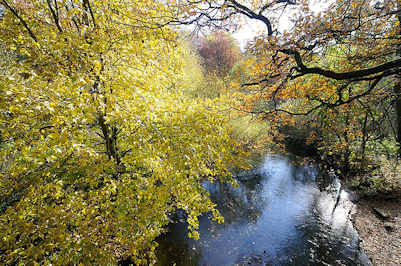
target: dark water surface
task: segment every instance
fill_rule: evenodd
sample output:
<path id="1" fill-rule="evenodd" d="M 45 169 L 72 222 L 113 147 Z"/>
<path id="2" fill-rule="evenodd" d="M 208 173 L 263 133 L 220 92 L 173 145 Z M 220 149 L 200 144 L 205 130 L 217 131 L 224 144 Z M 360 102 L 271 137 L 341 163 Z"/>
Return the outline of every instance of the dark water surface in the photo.
<path id="1" fill-rule="evenodd" d="M 196 241 L 188 238 L 187 224 L 184 222 L 172 223 L 167 234 L 159 238 L 160 246 L 158 252 L 159 265 L 214 265 L 218 266 L 229 265 L 366 265 L 364 254 L 360 252 L 358 236 L 349 220 L 354 206 L 349 199 L 349 194 L 340 188 L 340 183 L 335 179 L 325 184 L 319 181 L 318 171 L 313 166 L 294 166 L 284 157 L 268 156 L 258 171 L 259 175 L 252 179 L 241 183 L 238 189 L 225 184 L 205 184 L 218 208 L 225 219 L 224 224 L 218 224 L 210 221 L 207 215 L 200 217 L 200 239 Z"/>

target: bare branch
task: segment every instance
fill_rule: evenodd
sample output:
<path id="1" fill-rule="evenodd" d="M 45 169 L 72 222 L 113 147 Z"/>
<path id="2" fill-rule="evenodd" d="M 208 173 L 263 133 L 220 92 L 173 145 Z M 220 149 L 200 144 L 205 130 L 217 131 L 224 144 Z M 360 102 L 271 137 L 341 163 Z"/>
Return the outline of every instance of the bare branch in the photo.
<path id="1" fill-rule="evenodd" d="M 83 0 L 84 6 L 86 8 L 89 10 L 92 20 L 93 23 L 96 28 L 96 23 L 93 11 L 89 2 L 89 0 Z"/>
<path id="2" fill-rule="evenodd" d="M 1 3 L 7 8 L 18 18 L 21 23 L 25 28 L 28 32 L 31 38 L 36 42 L 38 42 L 38 40 L 37 38 L 30 28 L 27 24 L 25 20 L 19 15 L 17 11 L 8 4 L 6 0 L 1 0 Z"/>
<path id="3" fill-rule="evenodd" d="M 50 11 L 52 15 L 57 28 L 60 31 L 58 32 L 63 32 L 62 28 L 61 27 L 59 21 L 59 17 L 57 12 L 56 14 L 56 12 L 53 8 L 51 4 L 50 0 L 47 0 L 47 3 Z M 56 4 L 56 1 L 55 2 Z M 56 6 L 57 8 L 57 5 Z"/>

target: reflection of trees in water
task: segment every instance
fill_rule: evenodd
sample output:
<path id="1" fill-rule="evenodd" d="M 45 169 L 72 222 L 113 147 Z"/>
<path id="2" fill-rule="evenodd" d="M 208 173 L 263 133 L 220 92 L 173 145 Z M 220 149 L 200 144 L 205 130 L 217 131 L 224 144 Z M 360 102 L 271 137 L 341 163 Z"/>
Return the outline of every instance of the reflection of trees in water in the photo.
<path id="1" fill-rule="evenodd" d="M 201 249 L 191 249 L 189 241 L 185 241 L 179 240 L 175 241 L 168 235 L 163 235 L 158 238 L 157 241 L 159 244 L 156 254 L 157 254 L 157 265 L 163 266 L 166 265 L 191 266 L 199 265 L 202 257 Z"/>
<path id="2" fill-rule="evenodd" d="M 244 224 L 243 223 L 255 222 L 262 213 L 264 206 L 262 195 L 263 186 L 260 184 L 260 180 L 254 179 L 241 183 L 240 188 L 235 188 L 226 183 L 207 183 L 203 185 L 209 192 L 212 200 L 224 217 L 225 222 L 221 225 L 211 221 L 207 216 L 199 217 L 200 226 L 199 231 L 202 238 L 197 242 L 188 239 L 187 234 L 188 233 L 185 213 L 181 210 L 177 210 L 170 218 L 175 221 L 168 226 L 168 232 L 157 239 L 159 246 L 157 250 L 158 265 L 172 265 L 174 262 L 177 265 L 200 265 L 202 256 L 201 249 L 203 238 L 208 235 L 214 238 L 218 238 L 221 232 L 219 228 L 228 226 L 234 223 Z"/>
<path id="3" fill-rule="evenodd" d="M 262 195 L 263 186 L 260 183 L 260 179 L 255 179 L 240 183 L 240 187 L 236 188 L 232 187 L 230 184 L 222 183 L 215 183 L 208 186 L 212 201 L 217 204 L 218 209 L 224 217 L 224 225 L 229 225 L 233 223 L 248 223 L 250 222 L 255 223 L 262 213 L 265 205 L 264 199 Z"/>
<path id="4" fill-rule="evenodd" d="M 296 226 L 297 234 L 297 239 L 290 245 L 281 247 L 277 253 L 273 254 L 269 254 L 269 250 L 258 253 L 249 254 L 248 256 L 239 258 L 236 264 L 241 265 L 335 265 L 362 265 L 359 260 L 360 251 L 359 251 L 357 234 L 350 223 L 348 215 L 350 208 L 350 202 L 343 199 L 334 213 L 332 210 L 336 200 L 336 193 L 335 189 L 329 187 L 327 191 L 318 192 L 317 190 L 311 192 L 313 197 L 304 221 Z"/>
<path id="5" fill-rule="evenodd" d="M 297 229 L 304 245 L 302 249 L 306 251 L 302 256 L 297 255 L 293 260 L 294 264 L 321 264 L 326 263 L 333 264 L 358 265 L 358 256 L 359 252 L 358 245 L 358 237 L 355 231 L 351 226 L 348 215 L 349 209 L 342 206 L 335 212 L 331 211 L 335 204 L 337 191 L 333 190 L 333 186 L 327 186 L 325 191 L 314 194 L 310 213 L 305 224 L 300 225 Z M 346 215 L 345 221 L 341 221 L 345 218 L 338 216 Z"/>
<path id="6" fill-rule="evenodd" d="M 200 229 L 201 238 L 198 242 L 188 239 L 186 223 L 178 223 L 170 224 L 170 233 L 159 239 L 159 265 L 199 265 L 204 262 L 217 262 L 209 254 L 216 254 L 214 248 L 232 247 L 239 252 L 230 253 L 223 256 L 233 256 L 233 264 L 244 265 L 322 265 L 326 264 L 335 265 L 343 264 L 348 265 L 357 265 L 359 260 L 358 240 L 354 230 L 350 224 L 348 215 L 350 206 L 347 199 L 342 198 L 334 212 L 339 188 L 335 182 L 326 179 L 320 180 L 319 175 L 311 165 L 293 167 L 284 165 L 279 167 L 292 167 L 285 171 L 280 171 L 273 167 L 271 172 L 267 171 L 265 177 L 242 182 L 239 188 L 233 188 L 230 184 L 213 183 L 205 183 L 204 188 L 208 190 L 213 201 L 225 218 L 225 223 L 220 225 L 210 221 L 207 216 L 200 217 Z M 242 243 L 252 241 L 246 234 L 242 235 L 245 230 L 262 224 L 267 231 L 272 230 L 271 238 L 264 238 L 260 241 L 255 240 L 259 246 L 266 249 L 254 249 Z M 177 212 L 176 220 L 183 220 L 186 216 L 181 212 Z M 286 230 L 288 226 L 295 226 L 295 232 Z M 278 238 L 274 237 L 274 233 L 281 232 L 281 228 L 284 235 L 278 234 Z M 284 221 L 290 220 L 287 226 Z M 244 225 L 253 222 L 252 226 Z M 228 242 L 220 242 L 221 238 Z M 272 243 L 263 243 L 267 241 L 272 241 Z M 276 243 L 283 239 L 281 244 Z M 266 209 L 267 216 L 263 214 Z M 245 237 L 243 242 L 240 237 Z"/>

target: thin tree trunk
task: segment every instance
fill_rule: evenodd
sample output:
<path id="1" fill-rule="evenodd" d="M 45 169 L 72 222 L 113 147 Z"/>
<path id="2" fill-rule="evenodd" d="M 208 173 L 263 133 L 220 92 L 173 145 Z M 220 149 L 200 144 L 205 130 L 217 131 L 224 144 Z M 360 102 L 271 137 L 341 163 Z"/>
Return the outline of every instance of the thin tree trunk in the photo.
<path id="1" fill-rule="evenodd" d="M 395 98 L 396 97 L 394 105 L 396 116 L 396 127 L 397 125 L 396 132 L 396 139 L 398 143 L 398 155 L 401 159 L 401 76 L 397 76 L 396 79 L 394 87 Z M 397 55 L 400 56 L 401 54 L 401 47 L 398 47 Z M 401 34 L 401 25 L 399 26 L 398 27 L 398 33 Z M 401 14 L 398 14 L 398 19 L 401 24 Z M 397 7 L 399 10 L 400 6 L 400 4 L 398 1 L 397 3 Z"/>
<path id="2" fill-rule="evenodd" d="M 396 115 L 396 119 L 397 125 L 396 132 L 397 136 L 396 137 L 399 147 L 398 152 L 400 154 L 398 154 L 401 158 L 401 77 L 397 77 L 397 79 L 395 82 L 394 88 L 394 92 L 396 97 L 394 105 Z"/>
<path id="3" fill-rule="evenodd" d="M 361 151 L 362 155 L 361 160 L 362 167 L 364 170 L 365 164 L 365 158 L 366 144 L 368 137 L 367 128 L 368 114 L 368 110 L 367 112 L 366 110 L 365 115 L 362 128 L 362 134 L 363 132 L 362 138 Z"/>

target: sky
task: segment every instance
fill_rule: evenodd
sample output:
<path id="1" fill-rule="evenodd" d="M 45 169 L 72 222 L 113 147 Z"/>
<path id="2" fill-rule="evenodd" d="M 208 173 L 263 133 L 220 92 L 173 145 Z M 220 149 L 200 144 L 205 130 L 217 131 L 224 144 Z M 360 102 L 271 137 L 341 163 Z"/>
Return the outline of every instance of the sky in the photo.
<path id="1" fill-rule="evenodd" d="M 238 41 L 241 50 L 243 50 L 248 42 L 261 33 L 267 33 L 266 26 L 261 22 L 257 20 L 252 19 L 244 18 L 243 24 L 240 29 L 233 33 L 233 37 Z M 326 9 L 334 0 L 311 0 L 310 9 L 316 13 L 320 12 Z M 296 11 L 293 9 L 288 9 L 288 11 L 284 13 L 279 21 L 279 25 L 278 30 L 282 31 L 291 27 L 291 24 L 288 18 Z"/>

